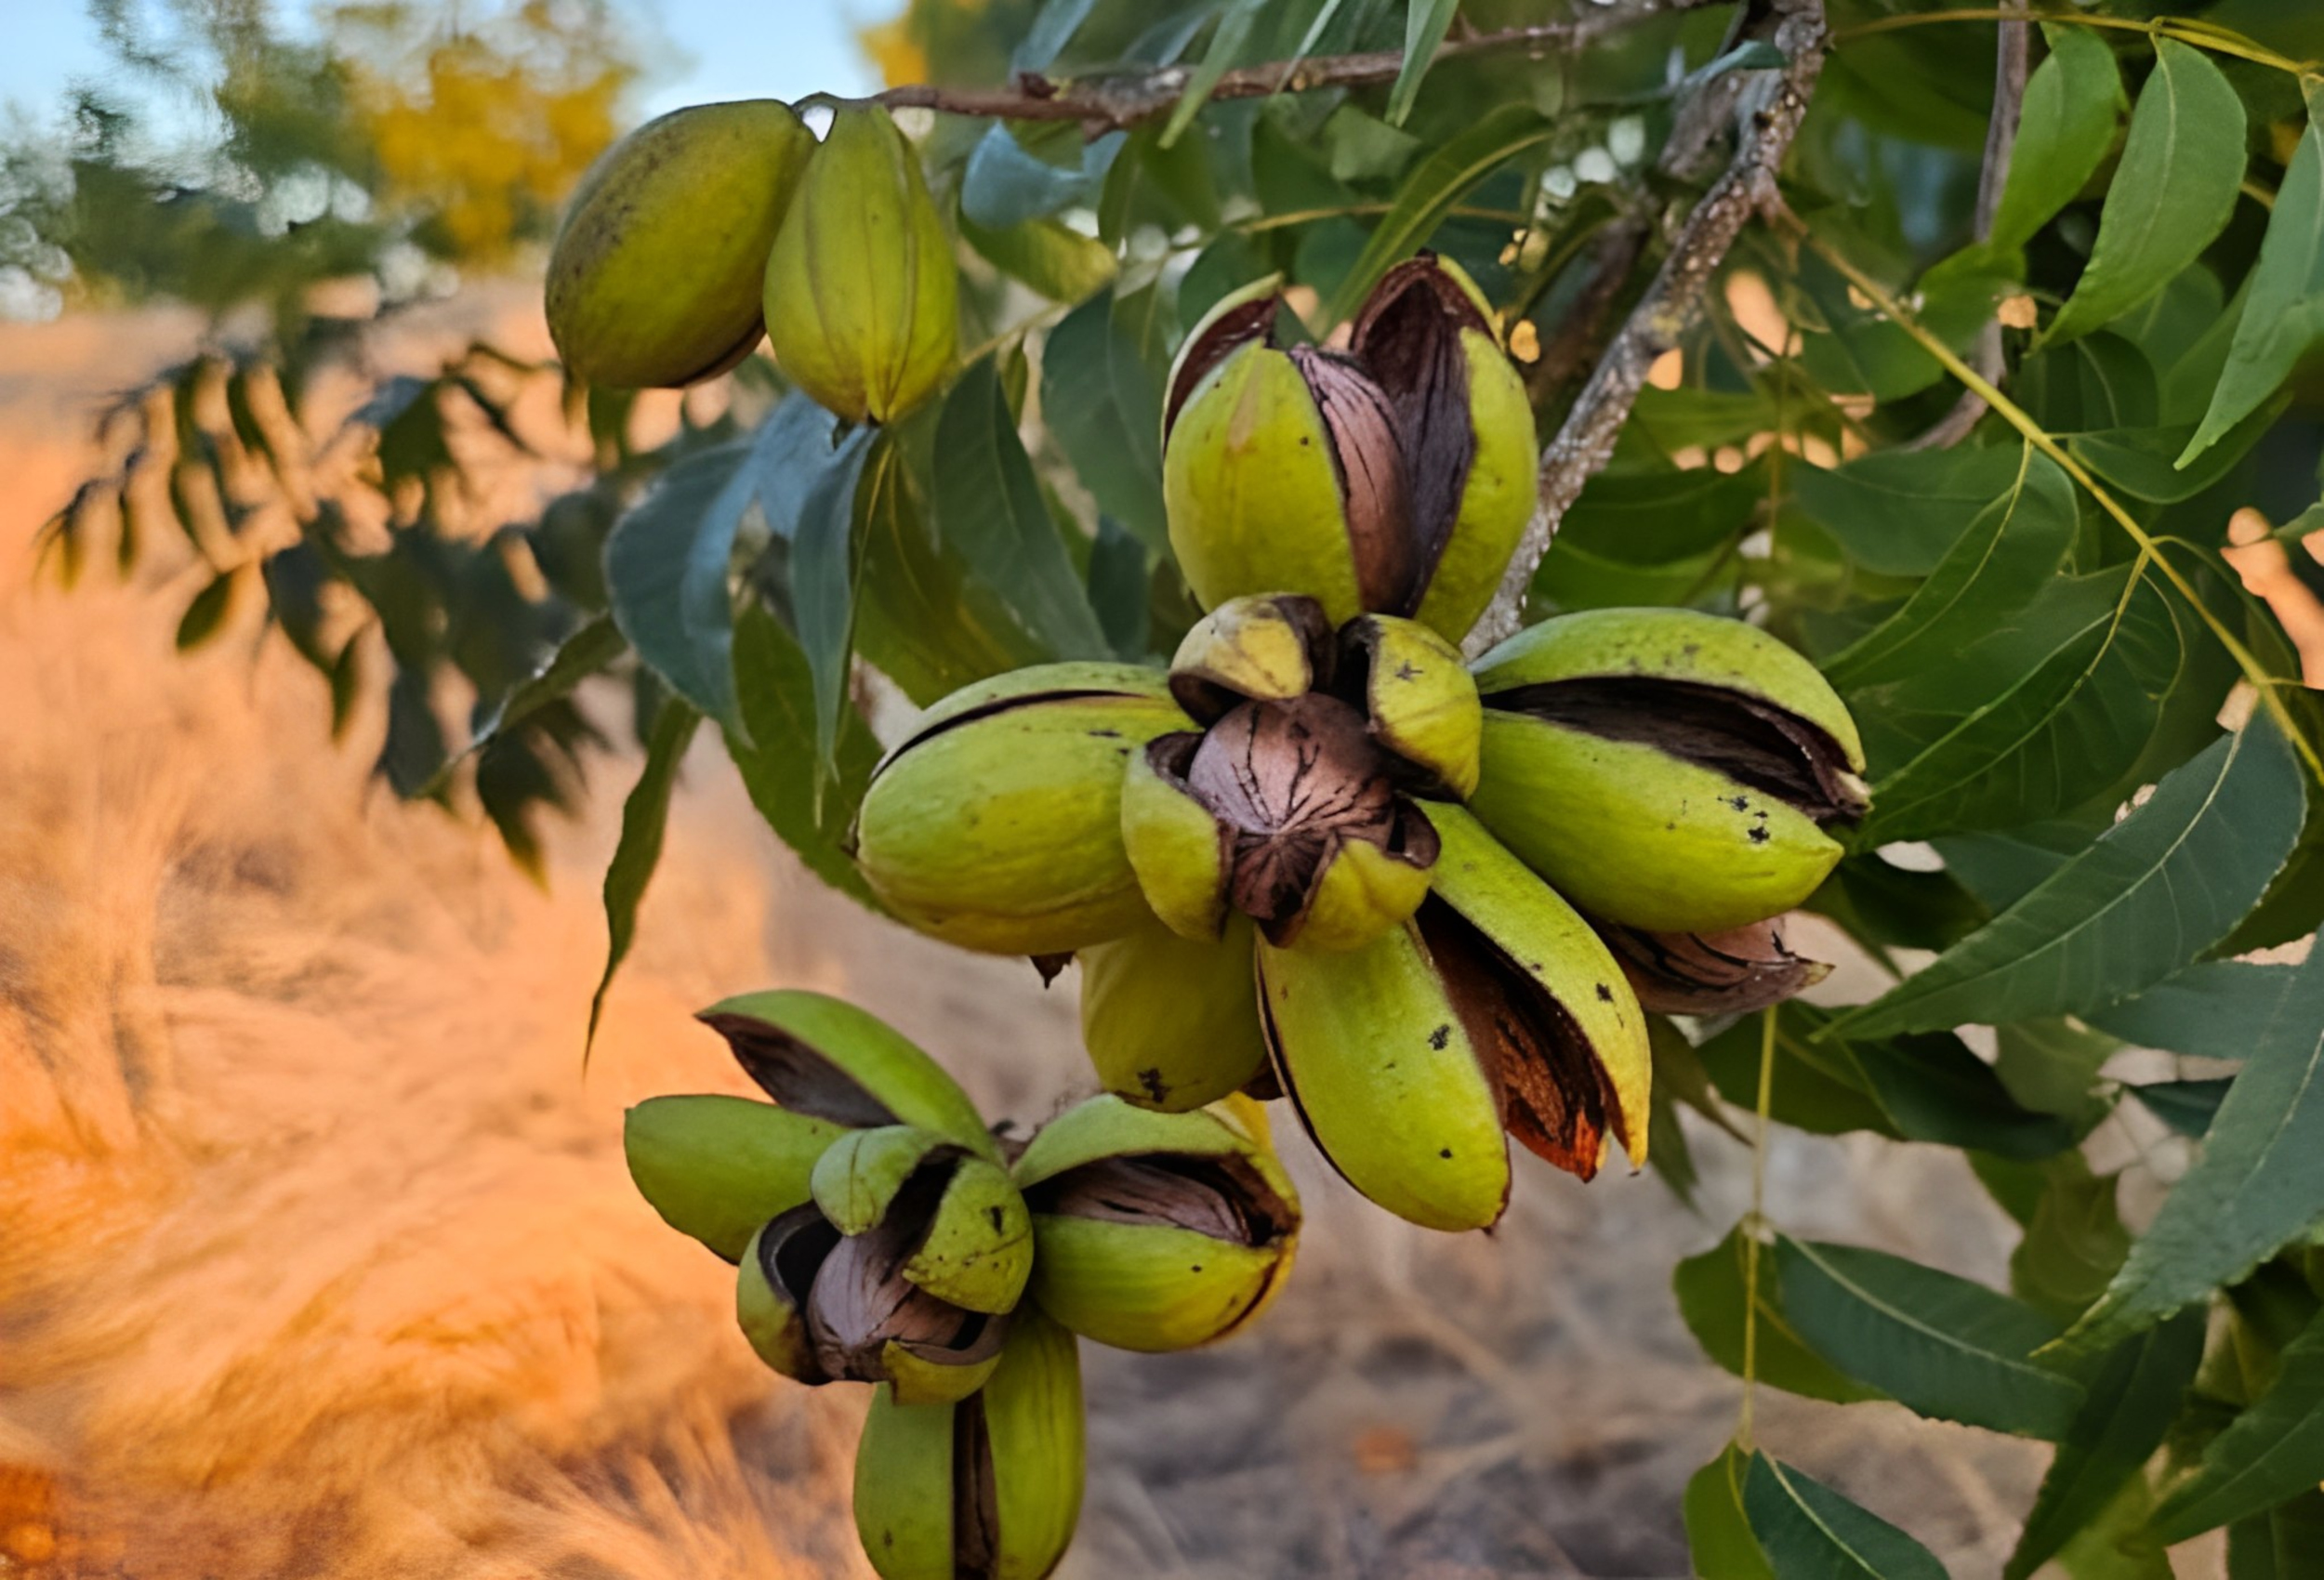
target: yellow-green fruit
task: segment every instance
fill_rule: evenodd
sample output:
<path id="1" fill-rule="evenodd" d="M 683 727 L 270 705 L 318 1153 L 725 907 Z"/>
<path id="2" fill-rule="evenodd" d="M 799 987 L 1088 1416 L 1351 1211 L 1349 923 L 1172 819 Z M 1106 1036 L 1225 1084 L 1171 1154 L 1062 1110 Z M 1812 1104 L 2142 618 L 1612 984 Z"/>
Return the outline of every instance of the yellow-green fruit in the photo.
<path id="1" fill-rule="evenodd" d="M 574 376 L 588 383 L 619 388 L 683 386 L 722 372 L 747 355 L 762 336 L 762 283 L 768 257 L 815 142 L 789 107 L 771 99 L 693 106 L 664 115 L 635 130 L 601 155 L 577 186 L 552 249 L 545 289 L 546 316 L 560 355 Z"/>
<path id="2" fill-rule="evenodd" d="M 927 1130 L 988 1161 L 998 1161 L 998 1149 L 977 1110 L 955 1081 L 921 1049 L 877 1017 L 841 999 L 805 990 L 776 990 L 731 997 L 700 1013 L 698 1019 L 726 1038 L 738 1063 L 783 1109 L 852 1130 L 903 1124 Z"/>
<path id="3" fill-rule="evenodd" d="M 1844 706 L 1806 659 L 1744 622 L 1678 610 L 1601 610 L 1551 620 L 1521 633 L 1480 660 L 1475 670 L 1485 706 L 1483 773 L 1469 804 L 1499 838 L 1580 908 L 1610 921 L 1660 932 L 1712 932 L 1751 923 L 1800 904 L 1827 876 L 1842 852 L 1824 825 L 1853 821 L 1867 809 L 1861 744 Z"/>
<path id="4" fill-rule="evenodd" d="M 1353 955 L 1260 948 L 1260 978 L 1277 1077 L 1322 1151 L 1350 1182 L 1380 1205 L 1423 1226 L 1454 1231 L 1489 1227 L 1504 1209 L 1512 1175 L 1503 1130 L 1557 1166 L 1588 1179 L 1618 1142 L 1643 1162 L 1649 1065 L 1644 1014 L 1614 958 L 1584 920 L 1460 808 L 1441 804 L 1431 810 L 1442 838 L 1434 892 L 1413 920 Z"/>
<path id="5" fill-rule="evenodd" d="M 1329 954 L 1260 946 L 1260 980 L 1280 1080 L 1321 1151 L 1355 1189 L 1390 1211 L 1424 1227 L 1455 1231 L 1490 1227 L 1505 1209 L 1512 1177 L 1488 1048 L 1476 1047 L 1437 969 L 1416 922 L 1406 922 L 1359 951 Z"/>
<path id="6" fill-rule="evenodd" d="M 1220 939 L 1195 941 L 1150 921 L 1124 938 L 1080 952 L 1083 1040 L 1105 1089 L 1141 1106 L 1174 1113 L 1197 1108 L 1241 1089 L 1263 1071 L 1266 1056 L 1258 1016 L 1253 963 L 1254 928 L 1248 916 L 1231 915 Z"/>
<path id="7" fill-rule="evenodd" d="M 1439 807 L 1434 819 L 1443 843 L 1434 894 L 1468 932 L 1439 922 L 1430 932 L 1441 971 L 1457 948 L 1469 958 L 1446 975 L 1472 1026 L 1492 1025 L 1501 1048 L 1504 1125 L 1528 1150 L 1586 1178 L 1595 1172 L 1610 1144 L 1619 1143 L 1635 1167 L 1646 1163 L 1652 1060 L 1645 1016 L 1611 950 L 1578 913 L 1493 837 L 1477 817 L 1459 808 Z M 1521 1046 L 1509 1034 L 1532 1008 L 1535 1027 L 1550 1033 Z M 1479 1003 L 1476 966 L 1485 963 L 1494 1002 Z"/>
<path id="8" fill-rule="evenodd" d="M 1292 1263 L 1300 1220 L 1297 1194 L 1265 1141 L 1217 1111 L 1155 1113 L 1107 1096 L 1082 1104 L 1044 1126 L 1017 1164 L 1017 1177 L 1031 1204 L 1037 1247 L 1032 1297 L 1049 1315 L 1092 1340 L 1137 1351 L 1166 1351 L 1210 1343 L 1248 1325 L 1270 1303 Z"/>
<path id="9" fill-rule="evenodd" d="M 889 422 L 916 407 L 942 386 L 955 364 L 957 331 L 957 282 L 950 237 L 928 193 L 916 153 L 883 108 L 842 107 L 805 172 L 799 193 L 764 264 L 764 311 L 770 343 L 786 375 L 825 407 L 850 422 Z"/>
<path id="10" fill-rule="evenodd" d="M 1291 589 L 1320 600 L 1333 625 L 1367 611 L 1413 618 L 1457 642 L 1487 605 L 1530 516 L 1534 499 L 1535 427 L 1523 382 L 1501 348 L 1492 309 L 1459 267 L 1425 254 L 1387 272 L 1353 323 L 1345 351 L 1274 345 L 1278 284 L 1267 280 L 1224 298 L 1187 337 L 1171 372 L 1165 404 L 1164 491 L 1172 545 L 1191 587 L 1204 603 Z"/>
<path id="11" fill-rule="evenodd" d="M 840 1126 L 751 1099 L 717 1095 L 654 1097 L 627 1112 L 623 1150 L 637 1189 L 670 1226 L 696 1239 L 730 1262 L 737 1261 L 760 1225 L 807 1201 L 815 1161 L 846 1132 Z"/>
<path id="12" fill-rule="evenodd" d="M 1476 686 L 1455 648 L 1424 624 L 1369 614 L 1351 623 L 1342 634 L 1343 664 L 1360 663 L 1365 708 L 1372 735 L 1388 752 L 1428 771 L 1440 790 L 1459 799 L 1473 791 L 1480 770 L 1482 719 Z"/>
<path id="13" fill-rule="evenodd" d="M 859 1444 L 854 1481 L 854 1518 L 863 1549 L 882 1580 L 1041 1580 L 1054 1570 L 1071 1542 L 1084 1492 L 1084 1429 L 1077 1350 L 1071 1334 L 1029 1310 L 1015 1321 L 999 1364 L 982 1391 L 956 1404 L 907 1405 L 884 1386 L 875 1394 Z"/>
<path id="14" fill-rule="evenodd" d="M 858 814 L 854 842 L 857 864 L 880 898 L 904 920 L 929 935 L 977 951 L 1038 955 L 1063 954 L 1124 935 L 1150 917 L 1122 841 L 1121 798 L 1127 758 L 1157 735 L 1189 727 L 1159 672 L 1130 665 L 1080 663 L 1035 666 L 976 684 L 939 703 L 876 770 Z"/>

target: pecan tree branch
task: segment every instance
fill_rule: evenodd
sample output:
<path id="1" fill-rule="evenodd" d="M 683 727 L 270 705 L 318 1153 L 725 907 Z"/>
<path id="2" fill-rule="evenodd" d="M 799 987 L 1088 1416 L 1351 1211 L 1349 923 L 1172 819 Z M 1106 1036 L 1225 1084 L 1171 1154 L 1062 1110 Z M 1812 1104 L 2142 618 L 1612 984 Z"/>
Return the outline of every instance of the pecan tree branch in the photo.
<path id="1" fill-rule="evenodd" d="M 1974 215 L 1974 235 L 1980 243 L 1989 239 L 2007 181 L 2021 118 L 2028 72 L 2028 23 L 2022 20 L 2003 20 L 1998 24 L 1997 59 L 1993 112 L 1989 122 Z M 1948 414 L 1903 447 L 1915 450 L 1948 448 L 1964 439 L 1990 408 L 1975 391 L 1964 388 Z M 1999 381 L 2006 366 L 2000 325 L 1996 318 L 1986 321 L 1971 355 L 1972 365 L 1987 381 Z M 2024 14 L 2027 0 L 2001 0 L 2003 9 Z"/>
<path id="2" fill-rule="evenodd" d="M 859 101 L 1000 119 L 1078 123 L 1089 137 L 1141 124 L 1170 110 L 1184 97 L 1195 73 L 1192 67 L 1177 65 L 1139 73 L 1105 75 L 1062 83 L 1037 72 L 1022 73 L 1010 87 L 982 89 L 908 84 Z M 1575 51 L 1618 29 L 1651 16 L 1701 8 L 1723 0 L 1629 0 L 1624 4 L 1595 7 L 1592 15 L 1447 39 L 1437 48 L 1433 63 L 1464 56 L 1515 52 L 1540 58 L 1553 51 Z M 1380 50 L 1259 64 L 1229 70 L 1212 86 L 1209 99 L 1231 99 L 1393 82 L 1403 67 L 1402 51 Z"/>
<path id="3" fill-rule="evenodd" d="M 1494 601 L 1468 639 L 1472 654 L 1500 641 L 1519 628 L 1530 584 L 1566 509 L 1606 463 L 1654 362 L 1676 346 L 1698 309 L 1703 293 L 1743 228 L 1776 194 L 1776 175 L 1799 128 L 1821 70 L 1829 36 L 1821 0 L 1768 0 L 1754 20 L 1787 59 L 1781 70 L 1729 72 L 1710 85 L 1732 96 L 1738 139 L 1733 159 L 1683 223 L 1665 261 L 1596 368 L 1539 461 L 1536 508 Z"/>

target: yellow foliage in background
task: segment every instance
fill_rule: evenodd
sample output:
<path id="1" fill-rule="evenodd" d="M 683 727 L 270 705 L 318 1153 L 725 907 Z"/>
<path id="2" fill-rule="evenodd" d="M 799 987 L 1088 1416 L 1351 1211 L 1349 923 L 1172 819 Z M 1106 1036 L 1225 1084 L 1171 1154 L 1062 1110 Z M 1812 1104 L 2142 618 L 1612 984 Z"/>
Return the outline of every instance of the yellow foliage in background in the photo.
<path id="1" fill-rule="evenodd" d="M 348 59 L 352 102 L 379 164 L 386 201 L 431 210 L 439 250 L 463 259 L 495 262 L 556 207 L 588 165 L 621 131 L 620 97 L 637 73 L 628 45 L 600 7 L 554 0 L 528 0 L 481 25 L 462 26 L 456 14 L 432 7 L 399 3 L 348 6 L 330 13 L 327 23 Z"/>

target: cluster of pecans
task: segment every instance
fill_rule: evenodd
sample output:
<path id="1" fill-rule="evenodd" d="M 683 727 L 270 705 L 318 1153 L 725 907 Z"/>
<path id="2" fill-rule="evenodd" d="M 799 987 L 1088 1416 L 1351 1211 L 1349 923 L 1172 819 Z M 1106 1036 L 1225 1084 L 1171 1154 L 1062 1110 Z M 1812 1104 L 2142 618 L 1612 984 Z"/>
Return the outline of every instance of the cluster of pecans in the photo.
<path id="1" fill-rule="evenodd" d="M 1846 709 L 1810 663 L 1750 624 L 1682 609 L 1597 610 L 1542 620 L 1471 663 L 1459 646 L 1499 587 L 1534 505 L 1535 419 L 1489 303 L 1458 265 L 1424 254 L 1387 273 L 1340 339 L 1305 344 L 1272 280 L 1224 298 L 1185 338 L 1165 392 L 1163 489 L 1174 557 L 1204 611 L 1168 666 L 1061 662 L 984 678 L 931 705 L 878 764 L 851 837 L 859 870 L 896 918 L 961 948 L 1081 965 L 1083 1035 L 1105 1091 L 1010 1149 L 928 1057 L 864 1012 L 812 994 L 759 994 L 706 1013 L 773 1105 L 714 1097 L 657 1098 L 631 1113 L 627 1152 L 638 1186 L 667 1220 L 739 1266 L 737 1314 L 758 1354 L 788 1377 L 876 1383 L 854 1491 L 865 1550 L 887 1580 L 1049 1573 L 1071 1537 L 1083 1476 L 1076 1336 L 1140 1350 L 1181 1350 L 1233 1333 L 1262 1310 L 1288 1267 L 1300 1217 L 1258 1102 L 1283 1097 L 1340 1175 L 1390 1212 L 1448 1231 L 1495 1224 L 1512 1184 L 1509 1139 L 1579 1178 L 1647 1149 L 1648 1013 L 1729 1014 L 1789 996 L 1822 969 L 1787 952 L 1770 922 L 1813 892 L 1842 854 L 1829 830 L 1867 810 L 1862 746 Z M 733 364 L 766 335 L 787 378 L 847 422 L 889 422 L 938 389 L 954 366 L 957 296 L 949 238 L 909 147 L 881 110 L 842 108 L 820 148 L 786 106 L 753 102 L 686 110 L 640 129 L 584 180 L 550 264 L 550 327 L 576 375 L 615 385 L 683 384 Z"/>

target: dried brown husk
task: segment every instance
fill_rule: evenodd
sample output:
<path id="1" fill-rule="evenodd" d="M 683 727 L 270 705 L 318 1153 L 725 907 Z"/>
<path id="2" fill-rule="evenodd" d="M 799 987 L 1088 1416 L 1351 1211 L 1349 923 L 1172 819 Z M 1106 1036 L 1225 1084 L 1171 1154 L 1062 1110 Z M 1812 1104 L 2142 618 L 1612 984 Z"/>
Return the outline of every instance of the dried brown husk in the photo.
<path id="1" fill-rule="evenodd" d="M 1364 839 L 1386 849 L 1433 862 L 1433 829 L 1398 806 L 1388 759 L 1370 737 L 1362 713 L 1335 698 L 1311 693 L 1287 702 L 1240 704 L 1201 737 L 1166 736 L 1150 746 L 1150 762 L 1208 809 L 1227 832 L 1228 898 L 1235 908 L 1254 917 L 1274 943 L 1287 943 L 1306 915 L 1326 867 L 1348 840 Z"/>
<path id="2" fill-rule="evenodd" d="M 1180 1228 L 1227 1243 L 1263 1248 L 1286 1237 L 1298 1215 L 1248 1163 L 1237 1157 L 1181 1154 L 1143 1154 L 1098 1160 L 1066 1171 L 1035 1188 L 1027 1199 L 1035 1212 L 1135 1225 Z"/>
<path id="3" fill-rule="evenodd" d="M 1829 975 L 1831 966 L 1795 954 L 1787 945 L 1781 918 L 1771 919 L 1712 934 L 1657 933 L 1602 922 L 1596 926 L 1623 969 L 1644 1007 L 1658 1013 L 1700 1016 L 1747 1013 L 1783 1002 Z"/>
<path id="4" fill-rule="evenodd" d="M 1628 1142 L 1626 1124 L 1611 1079 L 1577 1022 L 1540 984 L 1515 966 L 1481 931 L 1439 899 L 1425 901 L 1418 916 L 1421 936 L 1455 1010 L 1499 1094 L 1504 1128 L 1530 1152 L 1587 1181 L 1598 1168 L 1609 1129 L 1618 1141 Z"/>
<path id="5" fill-rule="evenodd" d="M 1491 335 L 1487 324 L 1466 292 L 1425 253 L 1389 272 L 1374 290 L 1353 326 L 1350 349 L 1392 405 L 1408 485 L 1409 577 L 1400 602 L 1367 604 L 1379 612 L 1409 615 L 1417 609 L 1458 523 L 1476 449 L 1463 329 Z"/>
<path id="6" fill-rule="evenodd" d="M 1406 438 L 1398 430 L 1401 414 L 1385 390 L 1353 362 L 1330 352 L 1302 346 L 1288 352 L 1320 414 L 1340 487 L 1343 522 L 1363 608 L 1401 612 L 1417 603 L 1421 548 L 1414 530 L 1413 483 L 1406 457 Z"/>
<path id="7" fill-rule="evenodd" d="M 1846 751 L 1829 732 L 1803 718 L 1755 697 L 1712 685 L 1647 677 L 1598 676 L 1538 683 L 1499 691 L 1485 698 L 1486 706 L 1557 723 L 1607 740 L 1647 744 L 1783 800 L 1820 824 L 1858 820 L 1869 807 L 1864 784 L 1850 770 Z"/>
<path id="8" fill-rule="evenodd" d="M 716 1013 L 699 1018 L 727 1039 L 739 1064 L 779 1107 L 851 1128 L 871 1128 L 897 1123 L 896 1114 L 810 1043 L 782 1028 L 747 1016 Z"/>
<path id="9" fill-rule="evenodd" d="M 804 1309 L 818 1364 L 831 1376 L 867 1381 L 886 1380 L 885 1350 L 890 1343 L 898 1343 L 927 1361 L 961 1365 L 976 1364 L 997 1353 L 1005 1334 L 1005 1322 L 950 1304 L 918 1288 L 904 1276 L 904 1268 L 925 1236 L 957 1159 L 956 1154 L 921 1168 L 901 1188 L 886 1218 L 867 1233 L 839 1239 L 814 1271 Z"/>

